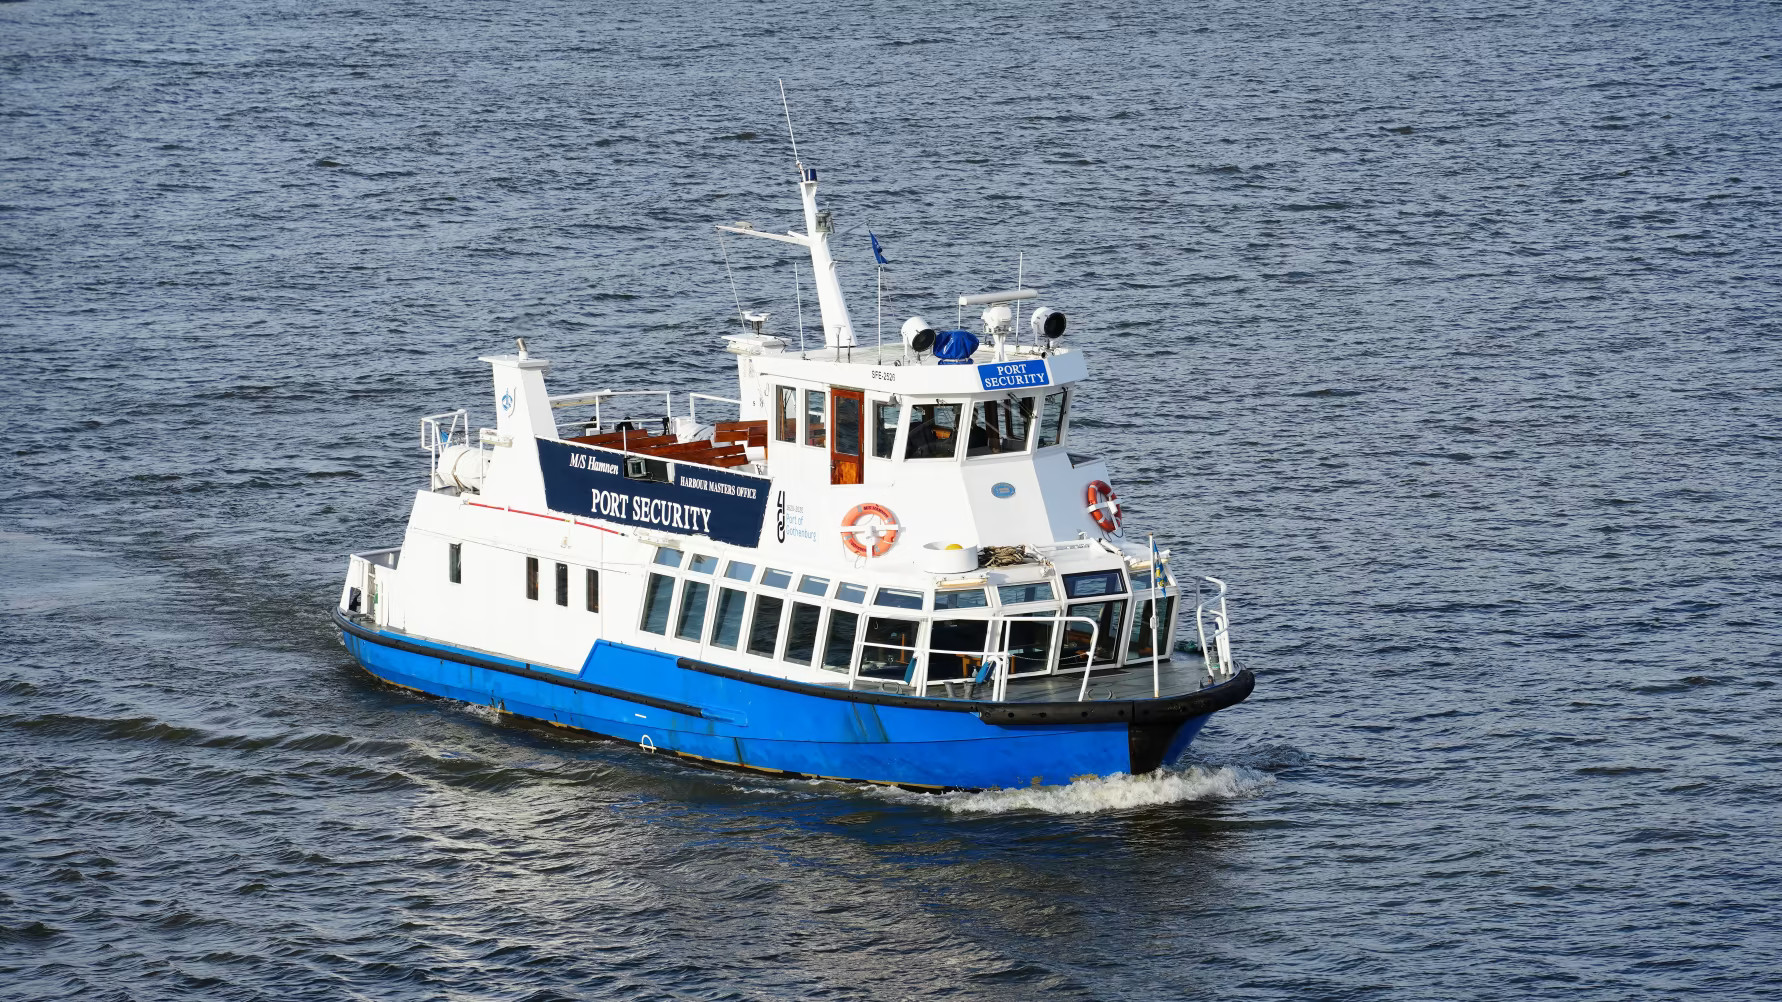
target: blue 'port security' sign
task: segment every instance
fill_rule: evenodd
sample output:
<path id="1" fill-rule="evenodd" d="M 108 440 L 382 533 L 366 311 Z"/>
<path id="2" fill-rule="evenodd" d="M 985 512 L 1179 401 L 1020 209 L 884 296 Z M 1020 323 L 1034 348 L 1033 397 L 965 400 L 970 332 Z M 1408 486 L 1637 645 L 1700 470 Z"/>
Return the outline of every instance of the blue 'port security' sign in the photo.
<path id="1" fill-rule="evenodd" d="M 1049 385 L 1050 381 L 1045 361 L 1041 359 L 1031 359 L 1013 362 L 981 364 L 977 366 L 984 390 L 1015 389 Z"/>

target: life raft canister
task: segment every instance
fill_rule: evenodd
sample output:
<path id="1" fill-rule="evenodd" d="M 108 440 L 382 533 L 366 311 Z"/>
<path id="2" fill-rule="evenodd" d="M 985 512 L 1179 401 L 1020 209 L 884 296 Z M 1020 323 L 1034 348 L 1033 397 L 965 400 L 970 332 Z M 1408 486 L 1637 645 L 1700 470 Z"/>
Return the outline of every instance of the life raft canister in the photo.
<path id="1" fill-rule="evenodd" d="M 1110 485 L 1104 481 L 1096 480 L 1088 485 L 1086 495 L 1087 506 L 1086 510 L 1097 526 L 1106 532 L 1113 533 L 1119 530 L 1122 519 L 1122 510 L 1116 495 Z"/>
<path id="2" fill-rule="evenodd" d="M 889 509 L 874 503 L 863 503 L 852 507 L 843 520 L 842 537 L 844 545 L 848 550 L 858 556 L 882 557 L 892 548 L 899 533 L 896 517 Z M 881 521 L 861 523 L 869 516 L 873 516 Z M 870 549 L 862 540 L 862 536 L 871 541 Z"/>

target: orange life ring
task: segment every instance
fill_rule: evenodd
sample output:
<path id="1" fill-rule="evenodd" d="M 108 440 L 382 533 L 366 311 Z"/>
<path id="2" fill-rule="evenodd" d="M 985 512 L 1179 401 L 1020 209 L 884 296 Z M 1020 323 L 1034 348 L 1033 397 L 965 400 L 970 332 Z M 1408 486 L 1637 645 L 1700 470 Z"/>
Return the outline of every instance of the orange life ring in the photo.
<path id="1" fill-rule="evenodd" d="M 848 550 L 858 556 L 882 557 L 892 548 L 900 531 L 895 515 L 889 509 L 874 503 L 862 503 L 853 507 L 844 518 L 841 531 L 844 545 Z M 867 516 L 874 516 L 882 521 L 877 523 L 862 523 Z M 870 548 L 861 541 L 863 535 L 871 542 Z"/>
<path id="2" fill-rule="evenodd" d="M 1116 495 L 1110 485 L 1104 481 L 1096 480 L 1088 485 L 1086 497 L 1087 503 L 1086 511 L 1098 527 L 1105 532 L 1112 533 L 1119 531 L 1122 520 L 1122 510 Z"/>

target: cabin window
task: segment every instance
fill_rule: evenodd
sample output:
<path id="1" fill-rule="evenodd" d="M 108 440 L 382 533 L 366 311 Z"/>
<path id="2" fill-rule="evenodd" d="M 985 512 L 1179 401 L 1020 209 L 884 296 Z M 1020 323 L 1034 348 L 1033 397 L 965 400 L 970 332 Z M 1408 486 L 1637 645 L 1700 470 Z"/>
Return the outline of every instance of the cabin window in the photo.
<path id="1" fill-rule="evenodd" d="M 827 594 L 830 579 L 806 575 L 801 578 L 798 589 L 801 593 L 822 597 Z"/>
<path id="2" fill-rule="evenodd" d="M 680 550 L 662 547 L 657 549 L 654 558 L 656 564 L 677 568 L 681 566 L 683 556 Z"/>
<path id="3" fill-rule="evenodd" d="M 789 586 L 791 579 L 791 574 L 783 570 L 768 568 L 763 572 L 761 583 L 765 586 L 777 588 L 785 588 Z"/>
<path id="4" fill-rule="evenodd" d="M 778 441 L 793 443 L 797 442 L 797 418 L 796 391 L 793 387 L 777 386 L 776 391 L 775 436 Z"/>
<path id="5" fill-rule="evenodd" d="M 919 610 L 923 608 L 924 600 L 924 592 L 890 588 L 880 588 L 875 595 L 874 605 L 895 608 Z"/>
<path id="6" fill-rule="evenodd" d="M 967 453 L 971 457 L 1026 452 L 1028 433 L 1032 410 L 1032 399 L 1010 397 L 999 400 L 978 401 L 974 406 Z"/>
<path id="7" fill-rule="evenodd" d="M 557 606 L 567 607 L 569 603 L 569 566 L 558 562 L 555 566 L 554 585 L 554 596 Z"/>
<path id="8" fill-rule="evenodd" d="M 898 427 L 901 406 L 883 401 L 875 401 L 873 405 L 873 455 L 877 458 L 892 459 Z"/>
<path id="9" fill-rule="evenodd" d="M 912 404 L 910 408 L 909 425 L 905 453 L 905 459 L 952 458 L 956 455 L 957 433 L 962 405 L 957 403 Z"/>
<path id="10" fill-rule="evenodd" d="M 825 424 L 825 392 L 818 390 L 805 390 L 805 445 L 821 447 L 826 445 Z"/>
<path id="11" fill-rule="evenodd" d="M 643 631 L 659 635 L 666 635 L 675 579 L 669 576 L 660 574 L 650 574 L 646 585 L 641 626 Z"/>
<path id="12" fill-rule="evenodd" d="M 986 608 L 988 604 L 984 590 L 980 589 L 941 591 L 936 593 L 934 608 L 940 610 Z"/>
<path id="13" fill-rule="evenodd" d="M 931 626 L 927 681 L 931 683 L 941 681 L 973 678 L 982 665 L 989 624 L 984 620 L 937 620 Z"/>
<path id="14" fill-rule="evenodd" d="M 691 559 L 689 570 L 694 573 L 710 574 L 715 572 L 719 563 L 719 559 L 713 556 L 694 554 Z"/>
<path id="15" fill-rule="evenodd" d="M 1044 396 L 1038 429 L 1037 448 L 1044 448 L 1058 445 L 1063 442 L 1063 429 L 1067 400 L 1067 392 L 1061 390 Z"/>
<path id="16" fill-rule="evenodd" d="M 1118 634 L 1124 622 L 1124 614 L 1127 603 L 1123 600 L 1075 604 L 1068 607 L 1067 615 L 1092 619 L 1097 627 L 1094 637 L 1094 662 L 1098 665 L 1110 665 L 1118 656 Z M 1088 624 L 1078 620 L 1064 622 L 1063 650 L 1059 669 L 1083 668 L 1086 664 L 1092 633 Z"/>
<path id="17" fill-rule="evenodd" d="M 1004 606 L 1053 600 L 1053 591 L 1049 582 L 1042 581 L 1030 583 L 998 586 L 999 601 Z"/>
<path id="18" fill-rule="evenodd" d="M 915 653 L 919 621 L 876 617 L 872 617 L 868 619 L 859 674 L 864 677 L 910 681 L 915 669 Z"/>
<path id="19" fill-rule="evenodd" d="M 854 644 L 858 628 L 858 614 L 849 611 L 831 610 L 829 626 L 821 668 L 845 673 L 849 671 L 852 661 Z"/>
<path id="20" fill-rule="evenodd" d="M 740 639 L 746 602 L 746 592 L 722 587 L 718 593 L 717 604 L 710 643 L 714 646 L 730 650 L 736 650 Z"/>
<path id="21" fill-rule="evenodd" d="M 1017 618 L 1007 623 L 1009 670 L 1011 675 L 1036 673 L 1049 670 L 1055 629 L 1053 621 L 1027 621 Z M 1050 615 L 1047 613 L 1029 613 L 1028 616 Z"/>
<path id="22" fill-rule="evenodd" d="M 710 585 L 704 582 L 693 581 L 689 580 L 683 584 L 681 601 L 675 634 L 676 638 L 697 643 L 703 633 Z"/>
<path id="23" fill-rule="evenodd" d="M 755 603 L 754 615 L 751 621 L 748 652 L 770 658 L 775 654 L 783 605 L 783 599 L 769 596 L 758 596 Z"/>
<path id="24" fill-rule="evenodd" d="M 864 603 L 866 592 L 865 586 L 857 584 L 844 582 L 837 586 L 836 595 L 837 600 L 858 604 Z"/>
<path id="25" fill-rule="evenodd" d="M 599 612 L 599 576 L 597 570 L 591 568 L 586 570 L 585 576 L 586 580 L 585 590 L 586 606 L 587 611 L 597 613 Z"/>
<path id="26" fill-rule="evenodd" d="M 1163 643 L 1166 659 L 1173 627 L 1174 596 L 1168 596 L 1162 599 L 1155 635 L 1150 621 L 1154 602 L 1148 599 L 1139 604 L 1138 611 L 1134 619 L 1127 654 L 1127 660 L 1142 659 L 1151 660 L 1154 656 L 1154 638 Z"/>
<path id="27" fill-rule="evenodd" d="M 821 611 L 820 607 L 803 603 L 793 603 L 789 622 L 784 660 L 801 665 L 811 665 L 817 639 Z"/>
<path id="28" fill-rule="evenodd" d="M 1102 571 L 1065 575 L 1063 581 L 1067 598 L 1089 598 L 1121 593 L 1125 591 L 1121 573 L 1116 570 Z"/>
<path id="29" fill-rule="evenodd" d="M 757 565 L 732 560 L 728 565 L 724 573 L 725 578 L 746 582 L 751 581 Z"/>
<path id="30" fill-rule="evenodd" d="M 462 568 L 461 564 L 462 544 L 452 542 L 449 546 L 448 559 L 448 579 L 450 583 L 457 584 L 462 582 Z"/>
<path id="31" fill-rule="evenodd" d="M 537 600 L 539 596 L 539 560 L 535 557 L 526 557 L 526 597 L 530 600 Z"/>

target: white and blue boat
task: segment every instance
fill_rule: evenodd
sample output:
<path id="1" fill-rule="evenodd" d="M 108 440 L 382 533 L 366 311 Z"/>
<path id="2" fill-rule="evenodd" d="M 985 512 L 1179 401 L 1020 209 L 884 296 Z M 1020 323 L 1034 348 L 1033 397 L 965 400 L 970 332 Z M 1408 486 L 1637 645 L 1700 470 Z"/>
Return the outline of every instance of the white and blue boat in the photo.
<path id="1" fill-rule="evenodd" d="M 334 618 L 348 650 L 369 673 L 388 683 L 705 762 L 787 775 L 959 789 L 1061 784 L 1083 777 L 1150 772 L 1180 756 L 1213 713 L 1246 699 L 1255 681 L 1231 659 L 1224 583 L 1179 575 L 1168 553 L 1128 531 L 1105 462 L 1073 452 L 1071 409 L 1089 371 L 1082 350 L 1064 343 L 1065 315 L 1041 306 L 1018 324 L 1033 289 L 959 296 L 959 311 L 982 308 L 980 330 L 934 328 L 913 316 L 890 343 L 858 344 L 830 251 L 831 217 L 817 208 L 817 171 L 797 163 L 805 230 L 773 234 L 742 222 L 717 229 L 807 250 L 823 329 L 820 349 L 768 331 L 767 315 L 747 313 L 720 348 L 735 356 L 739 386 L 734 400 L 656 388 L 548 392 L 548 362 L 527 353 L 490 356 L 495 425 L 473 430 L 465 409 L 421 419 L 431 484 L 417 494 L 401 546 L 352 554 Z M 643 399 L 661 400 L 661 416 L 614 422 L 615 410 Z"/>

